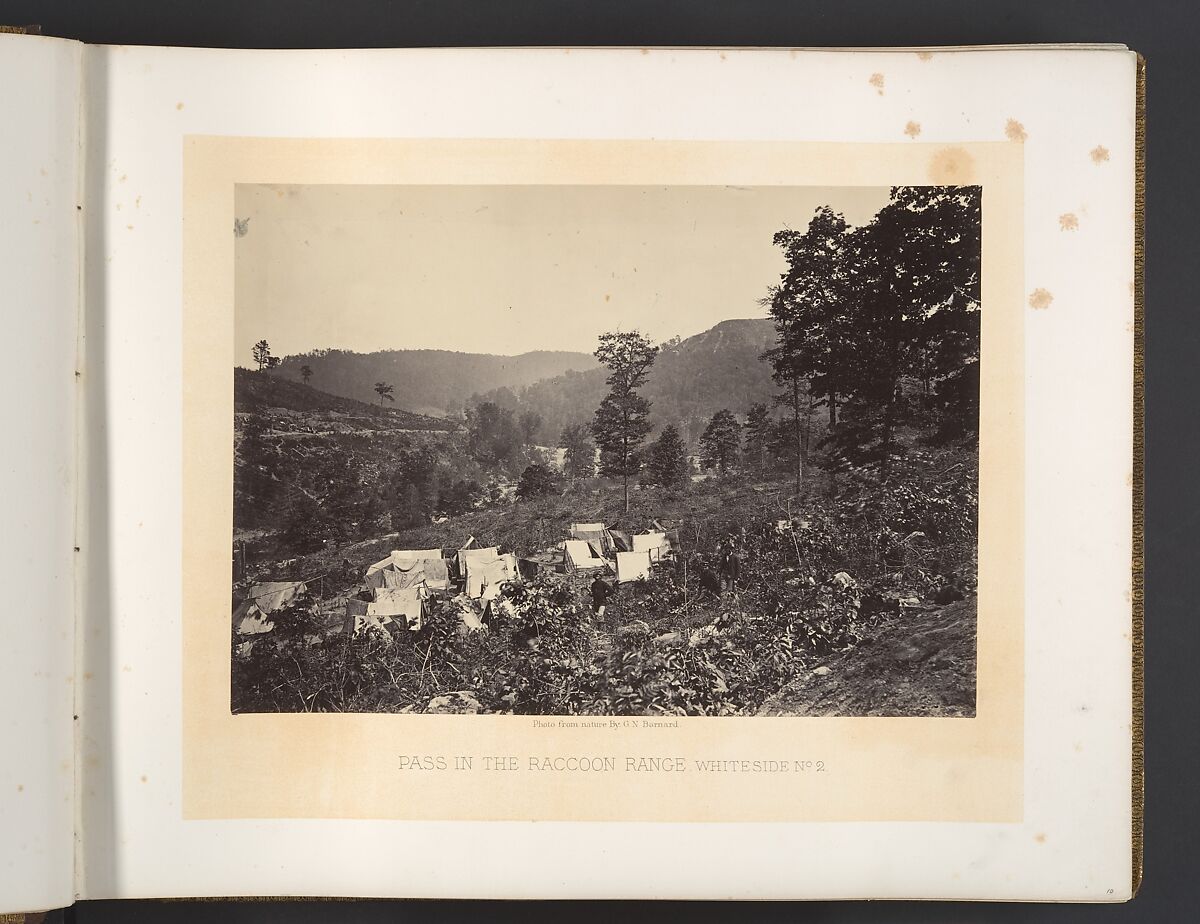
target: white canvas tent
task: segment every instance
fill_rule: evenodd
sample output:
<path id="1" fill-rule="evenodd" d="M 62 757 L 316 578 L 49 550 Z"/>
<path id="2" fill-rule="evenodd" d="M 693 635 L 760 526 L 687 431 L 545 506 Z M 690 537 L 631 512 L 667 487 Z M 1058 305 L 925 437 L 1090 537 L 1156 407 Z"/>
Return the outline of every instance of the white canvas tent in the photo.
<path id="1" fill-rule="evenodd" d="M 365 577 L 366 582 L 370 588 L 412 586 L 423 580 L 426 561 L 440 561 L 442 557 L 441 549 L 428 549 L 424 550 L 393 550 L 387 558 L 375 563 L 368 568 Z"/>
<path id="2" fill-rule="evenodd" d="M 235 629 L 239 635 L 253 635 L 266 633 L 274 629 L 274 622 L 268 618 L 271 614 L 291 604 L 308 590 L 304 582 L 264 582 L 251 585 L 246 600 L 235 609 L 234 616 Z"/>
<path id="3" fill-rule="evenodd" d="M 516 556 L 509 554 L 497 557 L 467 562 L 467 573 L 465 587 L 468 597 L 475 599 L 481 598 L 489 600 L 497 596 L 504 583 L 519 580 Z"/>
<path id="4" fill-rule="evenodd" d="M 650 573 L 650 553 L 646 551 L 617 552 L 617 576 L 618 582 L 623 583 L 648 578 Z"/>
<path id="5" fill-rule="evenodd" d="M 665 533 L 661 532 L 651 532 L 643 534 L 637 534 L 632 537 L 634 552 L 645 552 L 649 554 L 651 562 L 659 562 L 672 555 L 672 549 Z"/>
<path id="6" fill-rule="evenodd" d="M 596 556 L 591 546 L 587 541 L 580 539 L 567 539 L 564 544 L 568 569 L 574 570 L 587 570 L 607 567 L 605 559 Z"/>
<path id="7" fill-rule="evenodd" d="M 600 522 L 591 523 L 571 523 L 569 529 L 569 535 L 572 540 L 581 540 L 597 544 L 602 555 L 606 555 L 613 551 L 615 546 L 613 539 L 606 526 Z"/>

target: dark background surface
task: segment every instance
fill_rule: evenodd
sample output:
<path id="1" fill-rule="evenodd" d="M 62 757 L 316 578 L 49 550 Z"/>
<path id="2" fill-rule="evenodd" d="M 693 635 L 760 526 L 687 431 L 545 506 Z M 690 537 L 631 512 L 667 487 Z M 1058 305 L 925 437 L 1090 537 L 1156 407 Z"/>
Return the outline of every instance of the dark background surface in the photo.
<path id="1" fill-rule="evenodd" d="M 1124 42 L 1148 58 L 1146 605 L 1146 763 L 1147 773 L 1145 877 L 1140 896 L 1122 906 L 889 903 L 838 903 L 723 905 L 564 904 L 404 902 L 91 902 L 47 919 L 100 922 L 529 920 L 613 921 L 741 918 L 769 921 L 973 922 L 978 920 L 1182 922 L 1200 917 L 1191 886 L 1200 869 L 1196 832 L 1200 743 L 1195 660 L 1200 652 L 1195 586 L 1183 578 L 1196 553 L 1200 429 L 1197 425 L 1198 253 L 1196 231 L 1200 12 L 1187 2 L 961 2 L 823 2 L 680 0 L 676 2 L 501 0 L 344 0 L 340 2 L 261 0 L 189 2 L 0 2 L 0 24 L 42 24 L 44 33 L 92 42 L 266 48 L 515 45 L 664 45 L 861 46 L 1092 42 Z M 464 837 L 464 856 L 445 858 L 469 875 L 469 845 Z M 539 864 L 531 857 L 526 875 L 536 882 Z M 646 857 L 646 863 L 670 865 L 670 857 Z"/>

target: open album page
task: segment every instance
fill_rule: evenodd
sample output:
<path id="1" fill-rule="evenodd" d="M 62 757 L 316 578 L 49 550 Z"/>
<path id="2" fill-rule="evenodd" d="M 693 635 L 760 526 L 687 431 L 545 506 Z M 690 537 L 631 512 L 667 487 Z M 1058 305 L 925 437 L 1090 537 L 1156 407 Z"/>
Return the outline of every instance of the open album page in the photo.
<path id="1" fill-rule="evenodd" d="M 0 368 L 0 385 L 6 397 L 0 415 L 4 454 L 0 477 L 0 580 L 12 593 L 0 659 L 0 912 L 46 909 L 70 903 L 73 889 L 74 775 L 73 720 L 75 692 L 81 681 L 75 670 L 75 569 L 77 354 L 80 249 L 79 178 L 81 46 L 75 43 L 0 33 L 0 121 L 4 140 L 0 144 L 0 319 L 7 356 Z"/>
<path id="2" fill-rule="evenodd" d="M 365 896 L 1124 899 L 1131 893 L 1131 522 L 1135 55 L 1122 49 L 969 51 L 541 50 L 271 52 L 89 48 L 89 358 L 100 377 L 104 502 L 92 507 L 88 532 L 104 540 L 103 579 L 89 599 L 86 669 L 105 684 L 89 690 L 80 889 L 88 896 L 301 894 Z"/>

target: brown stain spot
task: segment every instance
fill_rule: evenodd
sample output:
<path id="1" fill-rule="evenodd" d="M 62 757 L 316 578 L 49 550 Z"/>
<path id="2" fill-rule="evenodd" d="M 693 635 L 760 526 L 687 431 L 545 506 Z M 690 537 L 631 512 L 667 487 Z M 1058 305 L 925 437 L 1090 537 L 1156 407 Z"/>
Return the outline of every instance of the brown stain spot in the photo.
<path id="1" fill-rule="evenodd" d="M 140 782 L 144 783 L 148 782 L 148 776 L 144 774 L 140 777 Z"/>
<path id="2" fill-rule="evenodd" d="M 1035 842 L 1043 845 L 1046 841 L 1046 835 L 1043 833 L 1038 833 L 1034 838 Z"/>
<path id="3" fill-rule="evenodd" d="M 1109 161 L 1110 155 L 1109 150 L 1100 144 L 1089 152 L 1089 155 L 1094 164 L 1098 165 L 1105 162 Z"/>
<path id="4" fill-rule="evenodd" d="M 876 89 L 879 95 L 884 95 L 885 78 L 884 73 L 876 72 L 871 75 L 868 81 L 870 85 Z"/>
<path id="5" fill-rule="evenodd" d="M 181 101 L 177 103 L 175 107 L 177 111 L 183 109 L 185 104 Z"/>
<path id="6" fill-rule="evenodd" d="M 606 294 L 604 298 L 605 298 L 605 302 L 609 302 L 611 298 L 611 294 Z"/>
<path id="7" fill-rule="evenodd" d="M 719 54 L 719 58 L 722 62 L 726 60 L 726 53 L 723 51 L 719 51 L 718 56 Z"/>
<path id="8" fill-rule="evenodd" d="M 1128 471 L 1125 477 L 1125 482 L 1127 487 L 1133 487 L 1133 473 Z"/>
<path id="9" fill-rule="evenodd" d="M 800 50 L 796 48 L 791 48 L 788 53 L 790 58 L 794 60 L 797 56 Z"/>
<path id="10" fill-rule="evenodd" d="M 119 179 L 119 182 L 125 182 L 127 179 L 127 174 L 122 174 Z"/>
<path id="11" fill-rule="evenodd" d="M 116 210 L 120 211 L 122 208 L 122 203 L 117 202 L 119 203 L 116 203 Z"/>
<path id="12" fill-rule="evenodd" d="M 1135 283 L 1132 279 L 1128 284 L 1128 289 L 1130 294 L 1135 294 Z"/>
<path id="13" fill-rule="evenodd" d="M 908 121 L 903 132 L 911 138 L 915 139 L 921 132 L 921 124 L 915 121 Z"/>
<path id="14" fill-rule="evenodd" d="M 1061 231 L 1073 231 L 1078 230 L 1079 224 L 1077 216 L 1071 212 L 1060 215 L 1058 219 Z"/>
<path id="15" fill-rule="evenodd" d="M 1047 309 L 1053 301 L 1053 296 L 1048 290 L 1041 288 L 1036 288 L 1030 295 L 1028 300 L 1030 307 L 1039 310 Z"/>
<path id="16" fill-rule="evenodd" d="M 932 156 L 928 170 L 929 177 L 935 185 L 967 185 L 974 172 L 974 159 L 963 147 L 947 147 L 939 150 Z"/>
<path id="17" fill-rule="evenodd" d="M 133 230 L 134 225 L 130 224 L 128 225 L 127 226 L 127 230 Z"/>
<path id="18" fill-rule="evenodd" d="M 140 210 L 140 202 L 142 197 L 140 195 L 136 197 L 135 202 L 135 208 L 139 208 Z"/>
<path id="19" fill-rule="evenodd" d="M 641 48 L 639 52 L 643 55 L 648 55 L 649 53 L 649 48 Z"/>
<path id="20" fill-rule="evenodd" d="M 1082 743 L 1076 742 L 1074 745 L 1074 750 L 1078 753 L 1082 753 L 1084 749 Z"/>
<path id="21" fill-rule="evenodd" d="M 917 52 L 917 56 L 919 60 L 926 62 L 930 61 L 933 57 L 933 52 L 925 50 Z"/>
<path id="22" fill-rule="evenodd" d="M 18 792 L 23 792 L 24 790 L 24 785 L 22 784 L 17 784 L 17 788 L 16 786 Z"/>
<path id="23" fill-rule="evenodd" d="M 90 672 L 85 672 L 84 677 L 84 681 L 89 681 L 93 679 L 93 674 Z"/>
<path id="24" fill-rule="evenodd" d="M 1005 135 L 1011 141 L 1020 142 L 1024 142 L 1028 136 L 1022 123 L 1011 118 L 1007 120 L 1005 128 Z"/>

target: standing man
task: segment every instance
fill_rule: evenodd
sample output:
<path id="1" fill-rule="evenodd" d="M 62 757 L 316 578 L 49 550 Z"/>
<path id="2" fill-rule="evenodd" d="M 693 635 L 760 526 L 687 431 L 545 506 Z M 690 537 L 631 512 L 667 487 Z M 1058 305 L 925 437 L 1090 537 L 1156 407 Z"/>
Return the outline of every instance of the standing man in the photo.
<path id="1" fill-rule="evenodd" d="M 615 589 L 600 576 L 596 576 L 590 587 L 594 615 L 598 618 L 604 618 L 609 597 L 613 595 Z M 610 620 L 609 629 L 615 629 Z"/>

